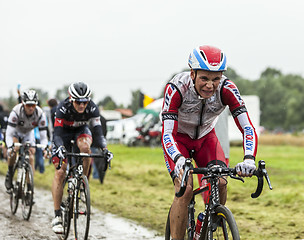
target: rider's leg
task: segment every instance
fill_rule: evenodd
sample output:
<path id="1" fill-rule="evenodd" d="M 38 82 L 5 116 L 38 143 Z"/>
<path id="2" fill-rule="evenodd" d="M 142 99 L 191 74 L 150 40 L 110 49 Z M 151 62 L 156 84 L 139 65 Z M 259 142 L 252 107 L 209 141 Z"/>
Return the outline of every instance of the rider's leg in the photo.
<path id="1" fill-rule="evenodd" d="M 32 147 L 31 147 L 29 151 L 30 155 L 29 156 L 29 161 L 32 168 L 33 174 L 35 173 L 35 168 L 34 164 L 35 160 L 35 155 L 36 149 Z"/>
<path id="2" fill-rule="evenodd" d="M 217 137 L 214 130 L 212 130 L 212 131 L 202 138 L 198 140 L 198 146 L 196 150 L 195 149 L 194 157 L 198 166 L 201 167 L 206 167 L 206 166 L 211 164 L 215 165 L 228 166 L 228 162 L 223 151 L 223 150 Z M 226 203 L 227 195 L 227 183 L 224 179 L 220 179 L 219 187 L 220 195 L 220 201 L 221 205 Z M 208 197 L 208 192 L 203 192 L 204 196 L 203 196 L 205 203 Z"/>
<path id="3" fill-rule="evenodd" d="M 8 167 L 11 167 L 9 166 L 13 167 L 14 164 L 16 159 L 16 155 L 19 150 L 19 147 L 14 147 L 14 149 L 10 149 L 8 153 L 7 159 Z M 17 138 L 13 137 L 13 141 L 14 143 L 18 143 L 20 141 Z"/>
<path id="4" fill-rule="evenodd" d="M 188 208 L 187 207 L 190 202 L 192 198 L 193 188 L 193 179 L 191 174 L 189 178 L 186 190 L 183 196 L 179 198 L 175 196 L 171 207 L 170 214 L 170 231 L 172 239 L 180 240 L 185 238 L 184 237 L 187 225 Z M 187 135 L 181 134 L 177 134 L 176 139 L 180 151 L 183 156 L 187 158 L 189 157 L 189 149 L 191 149 L 191 139 L 189 140 Z M 175 192 L 178 192 L 180 188 L 180 184 L 182 173 L 179 174 L 179 178 L 174 176 L 174 171 L 175 165 L 165 151 L 164 155 L 167 167 L 170 174 L 174 179 Z"/>
<path id="5" fill-rule="evenodd" d="M 171 207 L 170 214 L 170 227 L 171 237 L 174 239 L 184 239 L 187 223 L 188 209 L 187 207 L 190 202 L 192 198 L 193 184 L 193 179 L 191 174 L 188 179 L 188 182 L 186 190 L 183 196 L 181 197 L 177 197 L 175 196 Z M 182 174 L 180 174 L 180 178 L 175 178 L 174 183 L 175 188 L 175 192 L 178 192 L 180 188 L 180 182 Z"/>
<path id="6" fill-rule="evenodd" d="M 84 136 L 81 136 L 77 138 L 77 145 L 80 151 L 80 152 L 85 153 L 91 153 L 91 151 L 90 147 L 92 143 L 92 137 L 88 135 Z M 87 176 L 88 177 L 89 170 L 91 158 L 83 158 L 83 174 Z"/>
<path id="7" fill-rule="evenodd" d="M 60 206 L 62 201 L 63 189 L 63 183 L 65 176 L 66 169 L 67 167 L 66 163 L 63 163 L 60 169 L 58 170 L 57 171 L 57 167 L 59 163 L 57 162 L 58 163 L 54 163 L 55 171 L 55 173 L 52 186 L 52 195 L 54 204 L 54 208 L 55 212 L 58 211 L 60 211 Z"/>
<path id="8" fill-rule="evenodd" d="M 9 149 L 7 157 L 8 169 L 5 180 L 5 185 L 7 189 L 13 188 L 12 187 L 12 185 L 13 169 L 16 158 L 17 152 L 19 151 L 19 147 L 14 147 L 13 149 Z M 13 141 L 14 143 L 19 142 L 17 138 L 13 137 Z"/>

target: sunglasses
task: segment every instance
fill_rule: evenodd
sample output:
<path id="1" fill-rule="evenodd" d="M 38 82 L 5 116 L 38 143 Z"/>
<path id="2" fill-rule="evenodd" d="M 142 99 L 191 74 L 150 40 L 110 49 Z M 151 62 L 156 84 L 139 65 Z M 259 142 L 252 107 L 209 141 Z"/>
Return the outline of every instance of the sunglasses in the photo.
<path id="1" fill-rule="evenodd" d="M 36 104 L 25 104 L 26 107 L 32 108 L 36 107 Z"/>
<path id="2" fill-rule="evenodd" d="M 89 101 L 76 101 L 74 102 L 78 105 L 84 104 L 84 105 L 88 104 Z"/>

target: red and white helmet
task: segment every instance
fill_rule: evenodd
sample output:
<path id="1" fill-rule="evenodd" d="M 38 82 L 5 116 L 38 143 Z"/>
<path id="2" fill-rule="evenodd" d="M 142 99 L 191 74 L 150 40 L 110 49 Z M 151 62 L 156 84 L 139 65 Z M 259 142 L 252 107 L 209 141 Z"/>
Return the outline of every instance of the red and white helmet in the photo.
<path id="1" fill-rule="evenodd" d="M 189 66 L 194 70 L 218 71 L 223 71 L 227 70 L 227 61 L 226 56 L 224 52 L 217 48 L 212 46 L 204 45 L 205 46 L 200 46 L 194 49 L 193 50 L 190 54 L 188 61 Z"/>

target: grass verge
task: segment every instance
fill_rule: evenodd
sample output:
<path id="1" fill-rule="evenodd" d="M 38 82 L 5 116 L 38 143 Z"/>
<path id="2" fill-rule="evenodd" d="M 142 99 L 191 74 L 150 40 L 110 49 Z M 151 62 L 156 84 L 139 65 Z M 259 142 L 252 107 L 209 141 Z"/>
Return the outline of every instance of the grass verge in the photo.
<path id="1" fill-rule="evenodd" d="M 251 199 L 250 195 L 256 188 L 256 178 L 245 179 L 245 184 L 229 179 L 227 205 L 234 214 L 241 233 L 241 239 L 255 240 L 260 239 L 304 239 L 304 207 L 304 169 L 303 148 L 288 146 L 270 146 L 260 145 L 257 159 L 262 159 L 266 161 L 267 167 L 274 190 L 270 191 L 266 185 L 261 196 L 257 199 Z M 173 199 L 173 185 L 165 166 L 161 148 L 130 148 L 120 145 L 110 145 L 109 149 L 115 154 L 112 164 L 112 170 L 108 171 L 104 183 L 100 184 L 98 180 L 90 179 L 91 201 L 94 206 L 106 212 L 110 212 L 133 220 L 147 227 L 158 231 L 163 236 L 168 209 Z M 54 166 L 46 166 L 45 174 L 35 173 L 35 186 L 50 190 L 54 172 Z M 231 166 L 233 166 L 242 159 L 242 149 L 238 147 L 232 147 L 230 152 Z M 5 162 L 0 163 L 0 173 L 4 174 L 7 168 Z M 201 198 L 197 200 L 199 210 L 203 209 Z"/>

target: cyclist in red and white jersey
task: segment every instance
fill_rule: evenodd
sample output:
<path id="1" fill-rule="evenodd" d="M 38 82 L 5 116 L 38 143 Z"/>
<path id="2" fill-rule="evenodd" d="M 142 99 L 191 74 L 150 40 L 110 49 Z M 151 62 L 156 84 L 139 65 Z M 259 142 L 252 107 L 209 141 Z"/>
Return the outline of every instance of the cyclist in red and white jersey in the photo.
<path id="1" fill-rule="evenodd" d="M 226 55 L 219 49 L 215 47 L 206 45 L 195 48 L 190 54 L 188 61 L 190 68 L 190 72 L 183 72 L 176 75 L 167 85 L 164 92 L 164 100 L 161 114 L 163 123 L 162 136 L 162 146 L 164 151 L 165 163 L 174 183 L 176 193 L 180 188 L 180 182 L 183 170 L 185 159 L 190 157 L 190 152 L 194 151 L 193 158 L 199 167 L 205 167 L 211 164 L 217 165 L 228 166 L 224 153 L 215 132 L 214 128 L 218 117 L 228 105 L 236 124 L 243 135 L 244 160 L 236 165 L 238 175 L 246 177 L 251 175 L 256 168 L 255 163 L 255 158 L 257 150 L 257 136 L 254 128 L 251 122 L 243 100 L 235 84 L 222 73 L 227 69 L 227 62 Z M 187 210 L 187 206 L 192 197 L 193 181 L 190 175 L 187 188 L 185 193 L 181 198 L 174 197 L 170 213 L 170 219 L 171 235 L 173 239 L 183 239 L 186 228 Z M 220 202 L 225 205 L 227 194 L 227 190 L 225 180 L 220 183 Z"/>
<path id="2" fill-rule="evenodd" d="M 12 182 L 13 168 L 16 158 L 16 154 L 18 151 L 18 147 L 13 147 L 13 144 L 17 142 L 26 143 L 24 142 L 29 141 L 31 145 L 35 145 L 34 127 L 39 127 L 39 131 L 41 140 L 41 144 L 47 146 L 48 142 L 47 135 L 47 123 L 46 116 L 42 109 L 38 105 L 38 95 L 36 91 L 32 90 L 27 90 L 29 91 L 25 91 L 21 97 L 21 103 L 17 104 L 12 110 L 10 114 L 8 119 L 8 123 L 6 133 L 6 144 L 8 148 L 8 170 L 5 181 L 5 185 L 8 190 L 12 188 Z M 35 148 L 30 148 L 30 163 L 34 172 L 35 169 L 34 166 L 34 160 Z"/>

